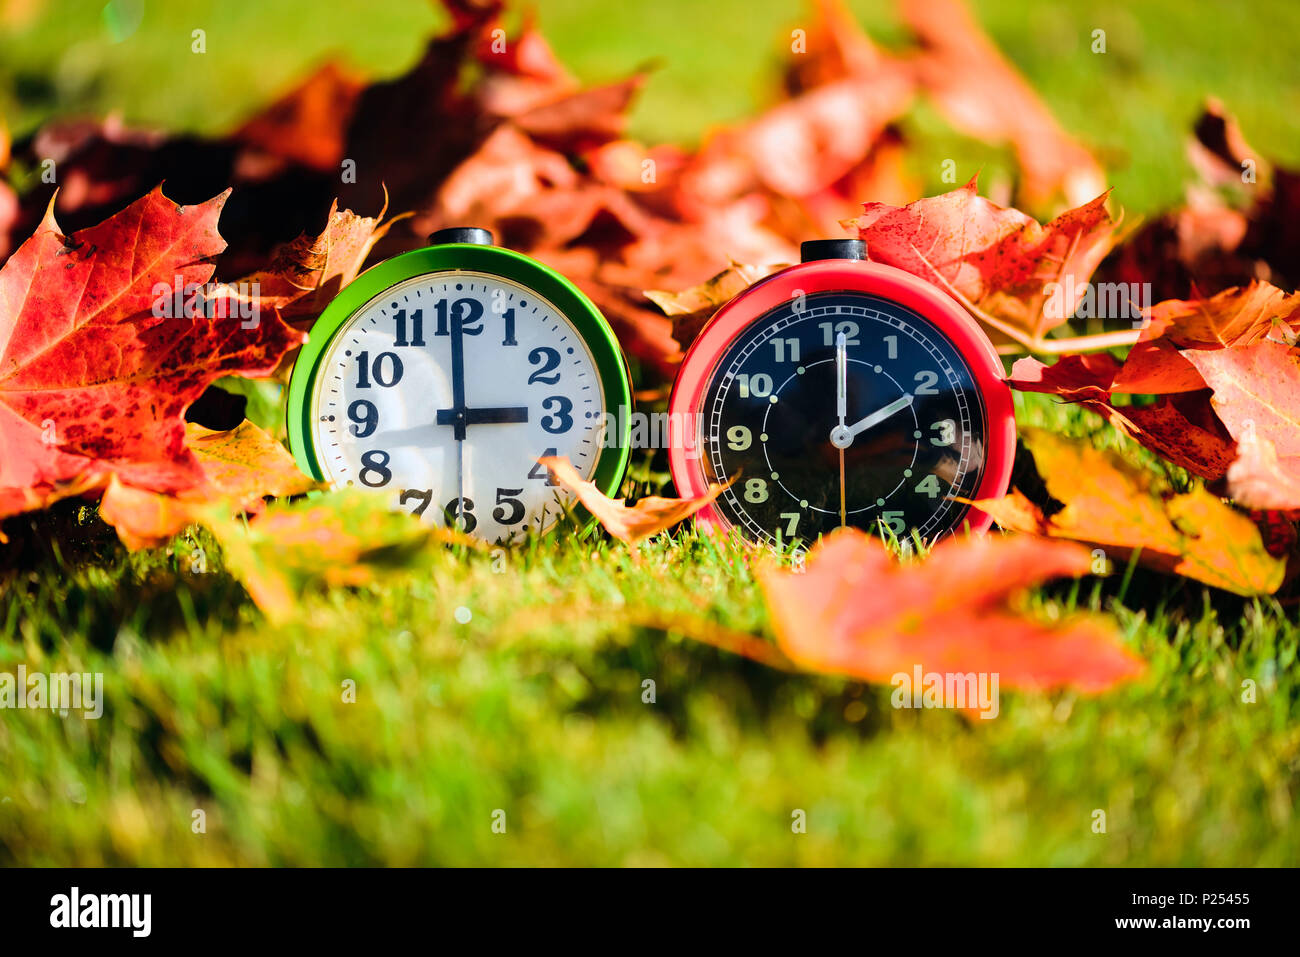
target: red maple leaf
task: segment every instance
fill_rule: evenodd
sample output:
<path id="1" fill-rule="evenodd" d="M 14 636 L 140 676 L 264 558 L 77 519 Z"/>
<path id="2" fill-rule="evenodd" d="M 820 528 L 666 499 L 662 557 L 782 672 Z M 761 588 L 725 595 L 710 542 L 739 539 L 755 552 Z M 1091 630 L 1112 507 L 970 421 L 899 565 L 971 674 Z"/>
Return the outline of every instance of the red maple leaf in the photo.
<path id="1" fill-rule="evenodd" d="M 212 381 L 227 374 L 264 375 L 273 371 L 283 353 L 303 339 L 271 309 L 245 317 L 227 287 L 209 287 L 214 257 L 226 247 L 216 225 L 228 191 L 204 203 L 182 208 L 165 197 L 159 187 L 100 224 L 64 237 L 49 210 L 38 229 L 0 270 L 0 447 L 0 516 L 43 506 L 59 498 L 102 488 L 114 474 L 125 484 L 158 492 L 174 492 L 203 482 L 203 471 L 185 444 L 184 411 Z M 201 286 L 209 292 L 205 300 L 194 295 Z"/>

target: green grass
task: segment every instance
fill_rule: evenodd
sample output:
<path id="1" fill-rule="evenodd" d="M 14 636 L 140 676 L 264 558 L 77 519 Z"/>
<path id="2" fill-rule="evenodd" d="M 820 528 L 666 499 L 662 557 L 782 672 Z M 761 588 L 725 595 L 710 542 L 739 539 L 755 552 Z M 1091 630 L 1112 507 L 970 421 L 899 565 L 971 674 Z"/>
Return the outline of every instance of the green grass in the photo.
<path id="1" fill-rule="evenodd" d="M 191 544 L 129 556 L 73 506 L 37 520 L 39 530 L 0 552 L 0 670 L 103 671 L 108 708 L 100 721 L 0 710 L 0 864 L 1292 864 L 1300 853 L 1300 690 L 1294 605 L 1240 600 L 1146 573 L 1044 587 L 1027 599 L 1044 616 L 1086 610 L 1114 614 L 1128 644 L 1152 665 L 1144 680 L 1099 698 L 1004 693 L 998 720 L 973 723 L 949 712 L 892 710 L 885 687 L 776 672 L 688 639 L 703 623 L 765 635 L 768 617 L 746 562 L 687 531 L 636 550 L 602 540 L 550 539 L 512 556 L 503 570 L 485 555 L 438 552 L 430 570 L 357 591 L 304 594 L 298 622 L 269 626 L 212 552 L 207 574 L 190 572 Z M 1220 94 L 1264 153 L 1300 162 L 1300 78 L 1293 69 L 1300 31 L 1295 4 L 1252 4 L 1249 14 L 1177 3 L 1076 2 L 1062 6 L 986 0 L 975 5 L 990 31 L 1069 127 L 1106 156 L 1125 207 L 1151 211 L 1177 199 L 1184 175 L 1181 140 L 1203 94 Z M 401 72 L 437 18 L 423 5 L 336 0 L 305 13 L 291 2 L 149 4 L 137 33 L 111 43 L 98 1 L 37 4 L 37 18 L 0 33 L 0 101 L 17 133 L 53 114 L 121 108 L 130 121 L 219 133 L 335 49 L 376 75 Z M 663 61 L 633 119 L 636 136 L 693 140 L 711 125 L 742 119 L 768 100 L 782 43 L 804 13 L 776 0 L 710 3 L 707 25 L 696 4 L 616 5 L 547 0 L 540 15 L 561 55 L 587 80 L 608 80 L 651 58 Z M 945 131 L 922 111 L 911 120 L 915 166 L 935 189 L 938 159 L 953 156 L 961 170 L 997 162 L 998 153 Z M 1093 416 L 1034 397 L 1017 396 L 1019 419 L 1117 448 L 1122 440 Z M 902 36 L 890 7 L 854 3 L 876 37 L 893 44 Z M 1113 54 L 1094 58 L 1083 38 L 1104 26 Z M 190 30 L 209 30 L 207 57 L 189 54 Z M 790 832 L 795 809 L 807 812 L 807 834 Z M 1242 680 L 1257 682 L 1257 702 L 1242 702 Z M 646 612 L 690 623 L 666 631 Z M 192 832 L 193 811 L 206 812 L 206 834 Z M 1096 809 L 1107 812 L 1107 833 L 1093 833 Z M 642 702 L 644 680 L 655 681 L 656 702 Z M 496 810 L 506 811 L 506 834 L 492 831 Z M 344 681 L 356 682 L 356 703 L 343 702 Z"/>
<path id="2" fill-rule="evenodd" d="M 1122 575 L 1041 589 L 1029 606 L 1047 617 L 1088 610 L 1114 613 L 1127 643 L 1151 662 L 1145 679 L 1103 697 L 1003 693 L 1001 717 L 972 723 L 952 713 L 894 711 L 887 688 L 773 671 L 689 639 L 703 623 L 763 635 L 767 614 L 745 558 L 686 531 L 635 550 L 603 540 L 548 539 L 495 564 L 490 555 L 438 552 L 431 570 L 363 590 L 305 594 L 299 622 L 271 627 L 214 558 L 208 574 L 190 573 L 191 543 L 133 557 L 76 525 L 57 540 L 78 551 L 10 574 L 0 604 L 0 670 L 103 671 L 108 708 L 98 722 L 27 711 L 0 711 L 0 863 L 165 864 L 1289 864 L 1300 852 L 1296 812 L 1300 740 L 1295 616 L 1271 601 L 1240 601 L 1138 571 L 1121 601 Z M 1083 432 L 1096 424 L 1034 398 L 1021 419 Z M 807 834 L 790 832 L 795 809 L 807 812 Z M 207 833 L 191 832 L 194 810 L 206 812 Z M 1256 703 L 1241 700 L 1246 678 L 1257 683 Z M 1108 815 L 1105 835 L 1091 829 L 1098 808 Z M 491 829 L 498 808 L 506 813 L 506 834 Z M 646 679 L 655 681 L 656 702 L 642 701 Z M 355 682 L 356 703 L 342 701 L 348 680 Z"/>

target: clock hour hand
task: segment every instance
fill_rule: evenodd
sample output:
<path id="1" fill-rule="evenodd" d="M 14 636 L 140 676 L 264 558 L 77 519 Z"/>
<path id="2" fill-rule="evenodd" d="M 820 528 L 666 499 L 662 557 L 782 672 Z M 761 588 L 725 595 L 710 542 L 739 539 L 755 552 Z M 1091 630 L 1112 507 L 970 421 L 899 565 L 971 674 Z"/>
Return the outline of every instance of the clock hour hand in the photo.
<path id="1" fill-rule="evenodd" d="M 879 424 L 903 409 L 912 405 L 914 398 L 910 393 L 905 395 L 863 418 L 849 427 L 837 426 L 831 432 L 830 441 L 836 447 L 842 449 L 851 445 L 854 437 L 862 432 Z"/>

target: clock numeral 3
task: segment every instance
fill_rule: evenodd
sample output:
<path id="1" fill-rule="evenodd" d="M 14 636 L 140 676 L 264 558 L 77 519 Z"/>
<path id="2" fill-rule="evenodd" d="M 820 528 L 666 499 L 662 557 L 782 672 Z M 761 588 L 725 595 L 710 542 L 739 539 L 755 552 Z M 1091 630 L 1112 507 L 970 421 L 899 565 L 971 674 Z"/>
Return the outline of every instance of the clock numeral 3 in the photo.
<path id="1" fill-rule="evenodd" d="M 541 420 L 541 425 L 544 431 L 553 434 L 562 434 L 570 430 L 573 424 L 571 413 L 573 406 L 572 401 L 564 396 L 552 396 L 543 400 L 543 408 L 549 412 L 553 411 L 555 414 L 543 416 Z"/>

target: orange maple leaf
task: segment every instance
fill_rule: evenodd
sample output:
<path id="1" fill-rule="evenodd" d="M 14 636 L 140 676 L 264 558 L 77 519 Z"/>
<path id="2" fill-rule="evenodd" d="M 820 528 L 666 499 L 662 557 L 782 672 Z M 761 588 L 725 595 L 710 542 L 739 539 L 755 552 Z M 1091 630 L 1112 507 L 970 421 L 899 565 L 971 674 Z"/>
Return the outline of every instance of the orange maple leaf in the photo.
<path id="1" fill-rule="evenodd" d="M 574 493 L 580 501 L 611 535 L 631 545 L 668 528 L 685 519 L 710 503 L 728 486 L 713 483 L 705 495 L 692 499 L 677 499 L 654 496 L 643 498 L 631 506 L 624 504 L 624 499 L 611 499 L 590 482 L 582 478 L 566 457 L 544 457 L 537 460 L 549 469 L 559 483 Z"/>
<path id="2" fill-rule="evenodd" d="M 992 673 L 1007 687 L 1041 689 L 1071 686 L 1086 692 L 1101 691 L 1142 674 L 1143 662 L 1123 646 L 1112 622 L 1089 617 L 1050 625 L 1016 610 L 1012 598 L 1024 589 L 1051 579 L 1088 573 L 1092 560 L 1088 550 L 1078 545 L 1025 538 L 985 536 L 944 541 L 921 563 L 898 563 L 880 541 L 853 528 L 833 532 L 810 550 L 803 572 L 770 566 L 759 570 L 758 578 L 767 598 L 779 647 L 797 664 L 809 670 L 841 674 L 882 684 L 919 666 L 925 671 L 945 674 Z"/>

